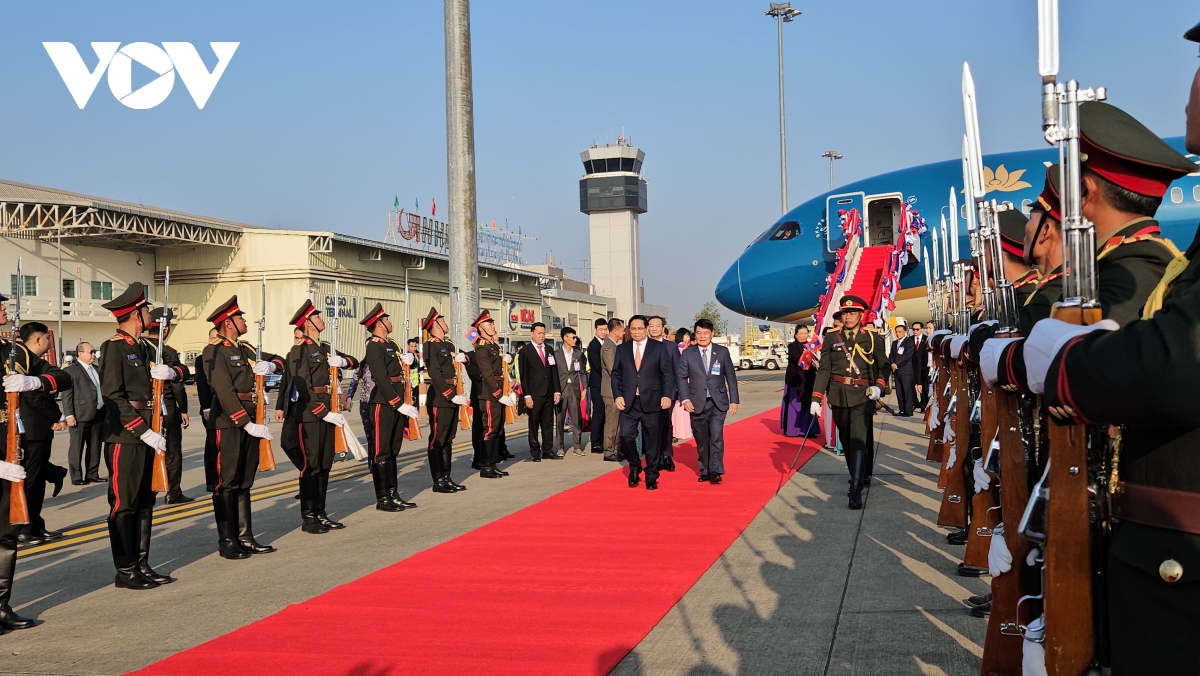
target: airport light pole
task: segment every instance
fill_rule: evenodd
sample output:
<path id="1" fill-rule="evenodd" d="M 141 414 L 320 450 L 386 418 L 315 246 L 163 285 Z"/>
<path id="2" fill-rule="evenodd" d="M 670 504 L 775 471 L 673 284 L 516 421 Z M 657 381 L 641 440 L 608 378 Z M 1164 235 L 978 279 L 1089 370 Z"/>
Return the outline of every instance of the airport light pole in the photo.
<path id="1" fill-rule="evenodd" d="M 830 164 L 829 175 L 829 186 L 832 191 L 834 185 L 834 168 L 833 164 L 835 160 L 842 159 L 844 156 L 835 150 L 829 150 L 824 152 L 821 156 L 829 159 Z"/>
<path id="2" fill-rule="evenodd" d="M 772 2 L 765 14 L 777 19 L 778 35 L 779 104 L 780 112 L 780 142 L 781 164 L 781 193 L 782 213 L 786 214 L 788 209 L 787 186 L 786 145 L 783 48 L 782 39 L 782 23 L 793 21 L 794 17 L 799 16 L 801 12 L 791 7 L 789 2 L 777 3 Z"/>
<path id="3" fill-rule="evenodd" d="M 449 320 L 457 341 L 466 322 L 472 321 L 478 313 L 478 259 L 476 194 L 473 129 L 473 106 L 469 0 L 444 0 L 448 197 L 448 216 L 447 231 L 449 247 L 448 285 L 451 290 Z"/>

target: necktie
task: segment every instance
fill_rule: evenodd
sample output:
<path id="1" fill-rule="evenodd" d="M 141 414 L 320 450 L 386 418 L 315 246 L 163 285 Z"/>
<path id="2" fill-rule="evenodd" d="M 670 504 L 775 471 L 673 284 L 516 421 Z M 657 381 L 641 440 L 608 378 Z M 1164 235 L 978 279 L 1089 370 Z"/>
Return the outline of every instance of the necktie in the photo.
<path id="1" fill-rule="evenodd" d="M 546 364 L 546 360 L 542 345 L 538 345 L 537 350 L 543 364 Z"/>
<path id="2" fill-rule="evenodd" d="M 708 372 L 710 366 L 709 357 L 709 351 L 706 347 L 703 351 L 703 356 L 705 371 Z"/>
<path id="3" fill-rule="evenodd" d="M 640 371 L 641 361 L 641 342 L 635 342 L 635 369 Z"/>
<path id="4" fill-rule="evenodd" d="M 97 409 L 103 407 L 103 402 L 100 385 L 93 366 L 89 364 L 85 365 L 85 369 L 96 389 L 97 395 Z"/>

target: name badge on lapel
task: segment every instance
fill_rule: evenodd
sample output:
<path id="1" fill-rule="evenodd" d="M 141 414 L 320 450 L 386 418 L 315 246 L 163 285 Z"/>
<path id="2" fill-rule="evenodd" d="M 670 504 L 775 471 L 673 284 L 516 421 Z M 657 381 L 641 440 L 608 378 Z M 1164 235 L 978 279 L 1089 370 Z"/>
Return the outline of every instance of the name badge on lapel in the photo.
<path id="1" fill-rule="evenodd" d="M 719 361 L 714 361 L 711 365 L 710 374 L 716 376 L 721 375 L 721 365 Z"/>
<path id="2" fill-rule="evenodd" d="M 900 355 L 904 354 L 905 348 L 901 346 L 897 346 L 897 353 Z"/>
<path id="3" fill-rule="evenodd" d="M 547 356 L 547 361 L 548 365 L 553 366 L 555 365 L 555 360 L 552 354 Z"/>

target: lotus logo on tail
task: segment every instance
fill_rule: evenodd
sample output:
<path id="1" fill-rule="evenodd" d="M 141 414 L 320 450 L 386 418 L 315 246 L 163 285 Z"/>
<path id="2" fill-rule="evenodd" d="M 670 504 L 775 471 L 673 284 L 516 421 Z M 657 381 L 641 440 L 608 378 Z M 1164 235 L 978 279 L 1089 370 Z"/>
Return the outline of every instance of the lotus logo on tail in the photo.
<path id="1" fill-rule="evenodd" d="M 97 57 L 97 65 L 90 71 L 75 46 L 68 42 L 44 42 L 43 45 L 79 108 L 85 107 L 103 75 L 107 71 L 109 88 L 117 100 L 127 107 L 135 109 L 150 109 L 162 103 L 171 93 L 177 72 L 199 109 L 203 109 L 238 47 L 240 42 L 214 42 L 208 43 L 217 58 L 217 65 L 209 72 L 194 45 L 184 42 L 163 42 L 161 47 L 147 42 L 130 43 L 122 47 L 120 42 L 92 42 L 91 47 Z M 132 65 L 135 61 L 159 76 L 136 90 L 132 88 Z"/>
<path id="2" fill-rule="evenodd" d="M 1001 164 L 995 171 L 985 166 L 983 170 L 983 182 L 987 192 L 997 191 L 1004 192 L 1011 192 L 1031 187 L 1030 183 L 1019 179 L 1025 172 L 1024 168 L 1010 172 Z"/>

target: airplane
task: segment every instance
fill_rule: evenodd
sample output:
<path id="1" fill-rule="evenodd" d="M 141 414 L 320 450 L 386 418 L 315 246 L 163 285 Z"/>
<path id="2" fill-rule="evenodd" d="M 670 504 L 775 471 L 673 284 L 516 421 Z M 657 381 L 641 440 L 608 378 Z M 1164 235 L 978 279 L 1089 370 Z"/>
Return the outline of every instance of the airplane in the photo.
<path id="1" fill-rule="evenodd" d="M 812 315 L 826 289 L 827 276 L 836 268 L 836 253 L 844 242 L 837 211 L 857 208 L 862 217 L 861 246 L 894 244 L 903 200 L 926 220 L 927 230 L 902 270 L 893 314 L 911 319 L 929 319 L 922 248 L 928 248 L 933 259 L 933 231 L 939 229 L 940 217 L 948 214 L 948 192 L 952 186 L 960 196 L 958 258 L 967 259 L 970 249 L 965 225 L 968 206 L 962 198 L 962 162 L 958 158 L 914 167 L 870 177 L 824 193 L 793 208 L 753 240 L 719 280 L 714 295 L 723 306 L 739 314 L 782 323 L 797 323 Z M 1043 187 L 1046 167 L 1058 161 L 1058 151 L 1052 148 L 983 155 L 987 199 L 1011 203 L 1026 215 Z M 1183 250 L 1192 242 L 1200 216 L 1200 170 L 1173 182 L 1156 214 L 1164 235 Z M 1172 147 L 1200 165 L 1200 158 L 1184 150 L 1184 136 L 1163 139 Z M 832 227 L 828 227 L 830 213 L 834 214 Z M 942 258 L 939 241 L 939 266 Z"/>

